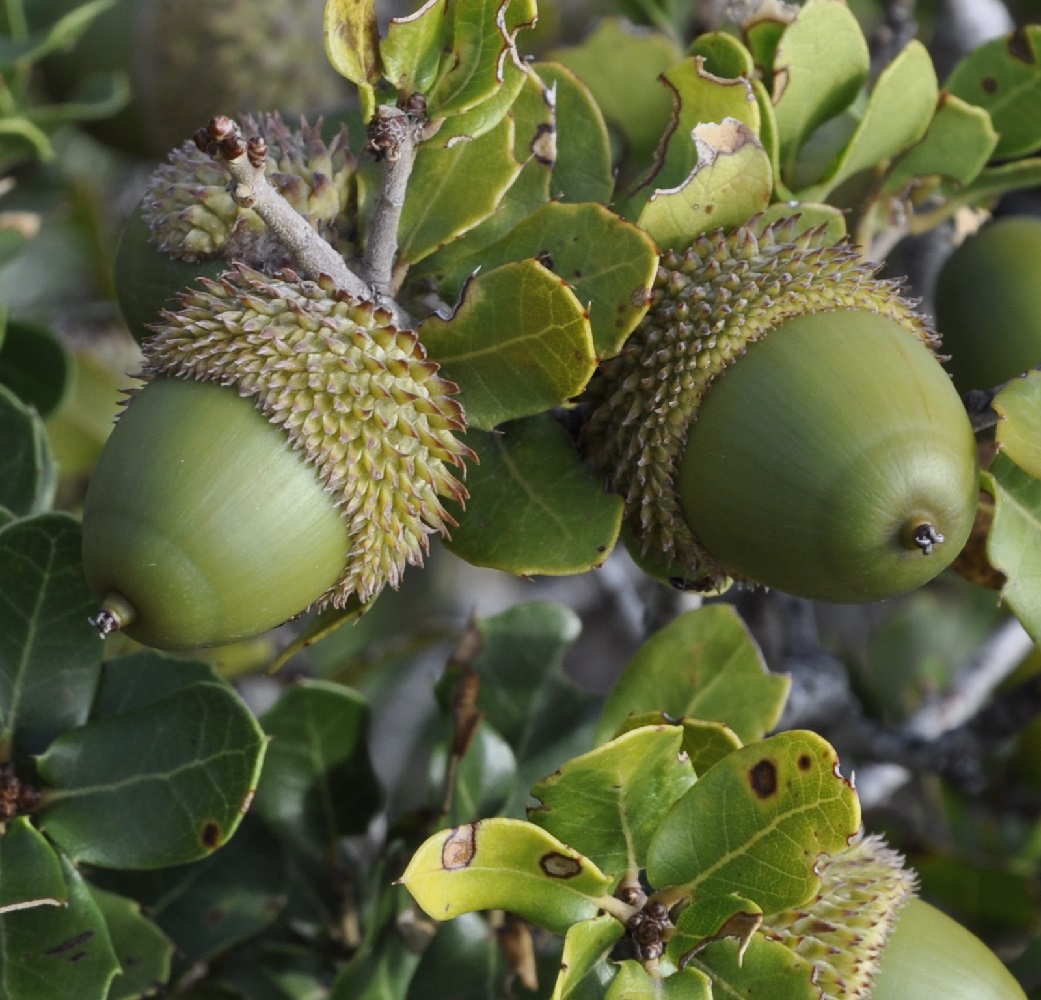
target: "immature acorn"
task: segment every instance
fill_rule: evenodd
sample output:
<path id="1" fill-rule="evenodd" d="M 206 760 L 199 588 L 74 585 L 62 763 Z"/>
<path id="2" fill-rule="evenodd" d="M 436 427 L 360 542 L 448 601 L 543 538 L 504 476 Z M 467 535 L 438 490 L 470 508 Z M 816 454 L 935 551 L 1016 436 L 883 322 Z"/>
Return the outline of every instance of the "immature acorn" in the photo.
<path id="1" fill-rule="evenodd" d="M 164 313 L 144 348 L 146 385 L 134 393 L 108 441 L 89 485 L 83 513 L 84 561 L 89 586 L 102 607 L 95 622 L 102 633 L 119 628 L 144 644 L 174 649 L 226 643 L 264 631 L 310 607 L 343 606 L 352 595 L 367 603 L 387 584 L 397 586 L 406 564 L 421 563 L 431 532 L 445 533 L 453 522 L 438 497 L 464 501 L 467 492 L 449 469 L 473 455 L 454 435 L 466 428 L 455 385 L 442 379 L 412 331 L 397 329 L 384 310 L 287 271 L 271 278 L 239 264 L 217 282 L 206 280 L 181 295 L 178 310 Z"/>
<path id="2" fill-rule="evenodd" d="M 935 290 L 935 312 L 938 326 L 943 335 L 945 352 L 950 355 L 947 365 L 959 392 L 996 387 L 1041 363 L 1041 218 L 1018 216 L 998 219 L 971 236 L 952 252 L 941 270 Z"/>
<path id="3" fill-rule="evenodd" d="M 817 897 L 805 906 L 766 916 L 762 926 L 764 935 L 785 945 L 814 965 L 822 1000 L 1026 1000 L 1024 991 L 996 955 L 976 936 L 937 909 L 914 896 L 915 875 L 903 867 L 903 858 L 875 835 L 862 836 L 847 849 L 820 862 L 821 886 Z"/>
<path id="4" fill-rule="evenodd" d="M 627 527 L 645 552 L 680 569 L 682 586 L 710 591 L 727 585 L 728 577 L 761 583 L 806 598 L 846 603 L 874 601 L 913 589 L 934 577 L 956 557 L 972 527 L 978 487 L 977 453 L 972 429 L 959 397 L 932 352 L 937 341 L 892 282 L 877 280 L 849 245 L 827 246 L 819 229 L 798 236 L 795 220 L 786 220 L 760 231 L 749 227 L 699 237 L 686 252 L 662 255 L 649 312 L 618 357 L 604 363 L 590 387 L 591 411 L 583 432 L 587 460 L 626 501 Z"/>

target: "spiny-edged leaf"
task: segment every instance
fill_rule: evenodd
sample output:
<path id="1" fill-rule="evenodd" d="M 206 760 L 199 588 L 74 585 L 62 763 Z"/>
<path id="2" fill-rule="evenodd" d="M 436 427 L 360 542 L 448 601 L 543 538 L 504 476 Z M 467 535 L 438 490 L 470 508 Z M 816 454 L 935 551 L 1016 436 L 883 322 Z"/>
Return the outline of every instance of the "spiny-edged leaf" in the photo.
<path id="1" fill-rule="evenodd" d="M 32 826 L 27 817 L 21 816 L 7 822 L 6 828 L 0 836 L 0 914 L 41 906 L 61 906 L 66 900 L 66 888 L 58 855 L 42 835 Z"/>
<path id="2" fill-rule="evenodd" d="M 739 942 L 739 955 L 747 948 L 755 932 L 762 923 L 763 916 L 761 908 L 753 902 L 733 893 L 721 896 L 710 896 L 698 899 L 682 911 L 676 921 L 675 932 L 666 945 L 666 956 L 680 968 L 684 967 L 688 960 L 714 941 L 733 938 Z"/>
<path id="3" fill-rule="evenodd" d="M 120 968 L 102 914 L 94 902 L 83 878 L 68 859 L 62 857 L 60 862 L 67 893 L 67 904 L 63 906 L 43 906 L 0 914 L 0 996 L 7 1000 L 66 1000 L 71 997 L 81 1000 L 107 1000 L 110 985 Z"/>
<path id="4" fill-rule="evenodd" d="M 20 401 L 10 389 L 0 384 L 0 439 L 5 443 L 0 453 L 0 505 L 18 515 L 25 516 L 45 511 L 53 499 L 57 477 L 53 458 L 42 421 L 36 412 Z"/>
<path id="5" fill-rule="evenodd" d="M 261 720 L 265 732 L 272 738 L 256 795 L 256 808 L 268 823 L 285 838 L 320 855 L 332 850 L 339 837 L 363 833 L 379 806 L 381 794 L 368 752 L 369 708 L 363 697 L 346 686 L 312 679 L 289 688 Z"/>
<path id="6" fill-rule="evenodd" d="M 514 155 L 514 121 L 507 114 L 496 127 L 473 140 L 459 139 L 449 146 L 439 143 L 436 137 L 420 145 L 406 196 L 399 227 L 399 265 L 415 263 L 472 228 L 493 213 L 521 170 L 521 164 Z"/>
<path id="7" fill-rule="evenodd" d="M 380 52 L 385 77 L 401 94 L 426 93 L 437 79 L 449 38 L 450 23 L 445 16 L 447 0 L 429 0 L 410 15 L 391 19 Z"/>
<path id="8" fill-rule="evenodd" d="M 698 970 L 706 974 L 712 982 L 713 997 L 725 997 L 729 1000 L 759 1000 L 765 996 L 773 1000 L 820 1000 L 821 991 L 814 981 L 814 968 L 810 963 L 780 942 L 767 939 L 760 934 L 755 934 L 742 955 L 741 942 L 731 938 L 712 944 L 689 960 L 686 970 Z"/>
<path id="9" fill-rule="evenodd" d="M 995 398 L 992 405 L 1001 417 L 996 429 L 997 447 L 1023 470 L 1036 479 L 1041 479 L 1041 438 L 1038 433 L 1041 428 L 1041 372 L 1035 370 L 1009 382 Z"/>
<path id="10" fill-rule="evenodd" d="M 432 316 L 421 325 L 420 335 L 432 359 L 441 365 L 443 375 L 460 386 L 469 425 L 486 431 L 508 420 L 532 415 L 566 402 L 579 393 L 595 369 L 596 359 L 587 310 L 566 282 L 535 260 L 527 260 L 501 266 L 477 276 L 465 289 L 463 298 L 450 319 Z"/>
<path id="11" fill-rule="evenodd" d="M 665 191 L 682 186 L 698 166 L 704 151 L 692 137 L 695 128 L 705 123 L 720 123 L 727 119 L 743 122 L 753 134 L 758 133 L 760 121 L 759 110 L 749 81 L 742 77 L 731 79 L 717 77 L 704 70 L 704 58 L 695 55 L 663 73 L 660 78 L 672 92 L 674 104 L 673 116 L 650 173 L 625 205 L 625 214 L 630 217 L 638 216 L 642 207 L 655 191 Z"/>
<path id="12" fill-rule="evenodd" d="M 522 166 L 515 180 L 504 193 L 492 212 L 475 226 L 461 233 L 418 263 L 409 274 L 418 278 L 431 278 L 438 286 L 442 298 L 449 300 L 456 298 L 467 280 L 484 266 L 484 250 L 499 240 L 517 224 L 549 199 L 551 176 L 556 156 L 555 124 L 556 116 L 551 93 L 544 82 L 533 73 L 528 73 L 523 87 L 508 114 L 514 124 L 514 160 Z"/>
<path id="13" fill-rule="evenodd" d="M 1002 599 L 1012 610 L 1036 643 L 1041 641 L 1041 482 L 1019 467 L 1006 455 L 999 452 L 993 459 L 987 472 L 982 475 L 983 486 L 995 497 L 994 517 L 987 543 L 987 556 L 992 566 L 1005 575 L 1007 581 L 1002 591 Z"/>
<path id="14" fill-rule="evenodd" d="M 529 810 L 529 819 L 584 854 L 602 870 L 618 879 L 627 873 L 634 877 L 645 864 L 647 847 L 668 810 L 696 780 L 692 767 L 680 750 L 684 732 L 680 726 L 652 726 L 631 731 L 572 760 L 534 786 L 530 792 L 542 805 Z"/>
<path id="15" fill-rule="evenodd" d="M 469 3 L 449 5 L 447 13 L 452 22 L 450 47 L 445 59 L 448 70 L 439 79 L 428 97 L 428 114 L 434 119 L 463 113 L 494 96 L 503 82 L 504 67 L 507 60 L 519 60 L 516 44 L 517 32 L 534 23 L 536 15 L 534 0 L 473 0 Z"/>
<path id="16" fill-rule="evenodd" d="M 567 67 L 583 82 L 593 95 L 607 122 L 622 133 L 629 153 L 638 163 L 647 160 L 656 148 L 669 123 L 672 107 L 669 91 L 658 82 L 658 75 L 680 61 L 683 55 L 674 41 L 661 33 L 641 32 L 620 18 L 605 18 L 579 46 L 550 50 L 548 58 Z M 617 71 L 620 66 L 625 66 L 625 72 Z"/>
<path id="17" fill-rule="evenodd" d="M 800 192 L 800 196 L 812 201 L 821 201 L 841 183 L 859 172 L 878 165 L 911 147 L 923 137 L 932 118 L 938 97 L 938 86 L 931 58 L 925 46 L 913 39 L 882 72 L 872 90 L 865 110 L 850 140 L 820 183 Z"/>
<path id="18" fill-rule="evenodd" d="M 42 752 L 54 737 L 86 720 L 100 668 L 102 644 L 88 620 L 95 606 L 84 580 L 81 559 L 81 531 L 79 523 L 68 515 L 54 513 L 16 521 L 0 529 L 0 715 L 5 729 L 13 733 L 15 749 L 22 754 Z"/>
<path id="19" fill-rule="evenodd" d="M 493 818 L 439 832 L 423 843 L 413 856 L 400 880 L 423 910 L 435 920 L 447 920 L 461 913 L 487 909 L 505 909 L 549 930 L 562 934 L 574 923 L 594 917 L 612 882 L 595 864 L 533 823 L 503 818 Z"/>
<path id="20" fill-rule="evenodd" d="M 223 844 L 234 832 L 255 789 L 266 744 L 265 736 L 250 711 L 228 686 L 214 683 L 198 683 L 132 711 L 92 722 L 59 736 L 38 760 L 39 774 L 49 786 L 40 826 L 68 855 L 78 861 L 116 868 L 144 868 L 176 864 L 202 858 Z"/>
<path id="21" fill-rule="evenodd" d="M 70 389 L 72 374 L 71 360 L 63 345 L 48 327 L 40 323 L 24 321 L 11 321 L 7 325 L 0 347 L 0 384 L 6 385 L 27 405 L 35 409 L 45 419 L 60 406 Z"/>
<path id="22" fill-rule="evenodd" d="M 517 575 L 571 575 L 601 565 L 613 547 L 618 534 L 622 513 L 621 497 L 606 493 L 597 479 L 580 459 L 567 432 L 548 413 L 507 423 L 494 432 L 470 431 L 465 440 L 480 460 L 468 469 L 467 486 L 470 497 L 465 511 L 453 512 L 458 524 L 445 544 L 448 549 L 472 564 L 496 568 Z"/>
<path id="23" fill-rule="evenodd" d="M 925 135 L 904 154 L 897 158 L 886 178 L 885 191 L 897 191 L 913 179 L 919 177 L 941 176 L 959 185 L 968 184 L 979 174 L 992 154 L 997 142 L 998 136 L 986 111 L 944 91 L 940 91 L 937 106 Z"/>
<path id="24" fill-rule="evenodd" d="M 987 111 L 1000 137 L 992 156 L 997 159 L 1015 159 L 1041 148 L 1041 117 L 1036 113 L 1041 101 L 1041 24 L 1028 24 L 1005 37 L 987 42 L 965 57 L 954 69 L 946 83 L 946 89 L 956 96 Z"/>
<path id="25" fill-rule="evenodd" d="M 704 59 L 704 69 L 715 76 L 730 79 L 742 76 L 749 79 L 755 75 L 754 59 L 751 53 L 741 41 L 732 35 L 721 31 L 705 33 L 694 40 L 689 49 L 689 55 L 700 56 Z"/>
<path id="26" fill-rule="evenodd" d="M 601 997 L 615 973 L 614 963 L 608 963 L 607 957 L 614 944 L 621 938 L 625 930 L 622 924 L 608 913 L 573 924 L 566 933 L 558 977 L 555 982 L 551 1000 L 584 1000 L 588 997 Z"/>
<path id="27" fill-rule="evenodd" d="M 137 900 L 145 914 L 175 943 L 179 957 L 188 965 L 207 960 L 244 941 L 252 939 L 272 924 L 285 907 L 288 888 L 285 847 L 251 815 L 224 849 L 198 862 L 142 872 L 101 872 L 96 880 L 106 889 Z"/>
<path id="28" fill-rule="evenodd" d="M 500 240 L 483 251 L 480 265 L 487 270 L 529 258 L 537 258 L 541 264 L 571 286 L 579 302 L 587 308 L 596 356 L 602 360 L 617 354 L 626 338 L 646 312 L 650 297 L 650 286 L 656 273 L 658 256 L 654 243 L 646 233 L 597 204 L 566 204 L 551 202 L 535 210 Z M 452 295 L 453 285 L 444 290 Z"/>
<path id="29" fill-rule="evenodd" d="M 549 62 L 536 62 L 532 68 L 555 95 L 555 110 L 557 123 L 556 142 L 556 161 L 553 168 L 552 193 L 554 199 L 570 202 L 597 202 L 606 204 L 611 198 L 614 186 L 611 146 L 606 124 L 601 111 L 588 89 L 573 72 L 560 64 Z"/>
<path id="30" fill-rule="evenodd" d="M 376 0 L 326 0 L 323 31 L 327 56 L 333 67 L 343 76 L 360 87 L 373 87 L 381 75 L 379 36 L 376 14 Z"/>
<path id="31" fill-rule="evenodd" d="M 856 18 L 842 0 L 808 0 L 780 39 L 774 63 L 772 96 L 780 144 L 780 159 L 785 177 L 809 134 L 825 121 L 838 115 L 853 102 L 868 74 L 870 58 L 867 44 Z"/>
<path id="32" fill-rule="evenodd" d="M 789 679 L 769 673 L 759 650 L 744 624 L 731 605 L 708 605 L 680 616 L 655 635 L 634 655 L 607 698 L 597 732 L 598 742 L 611 738 L 629 713 L 662 710 L 674 718 L 687 717 L 727 723 L 745 744 L 759 739 L 777 723 L 787 695 Z"/>
<path id="33" fill-rule="evenodd" d="M 624 719 L 616 736 L 647 726 L 681 726 L 683 733 L 681 751 L 686 754 L 695 774 L 701 774 L 731 752 L 742 746 L 742 742 L 730 727 L 723 723 L 685 717 L 676 719 L 663 712 L 643 712 L 630 715 Z"/>
<path id="34" fill-rule="evenodd" d="M 850 783 L 839 774 L 836 751 L 816 733 L 790 730 L 735 751 L 704 773 L 669 813 L 649 846 L 647 875 L 653 887 L 678 887 L 693 898 L 738 893 L 754 901 L 768 914 L 804 902 L 818 890 L 820 880 L 814 869 L 818 855 L 843 849 L 860 825 L 859 802 Z"/>
<path id="35" fill-rule="evenodd" d="M 142 915 L 139 904 L 128 898 L 91 886 L 90 895 L 103 916 L 121 970 L 112 983 L 107 1000 L 125 1000 L 154 995 L 157 985 L 166 983 L 169 977 L 174 947 L 168 937 L 150 920 Z"/>
<path id="36" fill-rule="evenodd" d="M 697 163 L 687 179 L 674 188 L 655 191 L 639 213 L 638 225 L 651 235 L 661 249 L 684 249 L 699 234 L 711 230 L 739 225 L 769 204 L 773 187 L 773 168 L 769 157 L 753 131 L 737 120 L 727 118 L 720 123 L 695 126 L 692 133 L 697 153 Z"/>
<path id="37" fill-rule="evenodd" d="M 100 677 L 91 711 L 91 719 L 97 719 L 119 715 L 152 703 L 159 699 L 191 685 L 202 682 L 223 683 L 212 664 L 206 661 L 175 656 L 152 649 L 142 649 L 109 660 L 102 664 Z"/>

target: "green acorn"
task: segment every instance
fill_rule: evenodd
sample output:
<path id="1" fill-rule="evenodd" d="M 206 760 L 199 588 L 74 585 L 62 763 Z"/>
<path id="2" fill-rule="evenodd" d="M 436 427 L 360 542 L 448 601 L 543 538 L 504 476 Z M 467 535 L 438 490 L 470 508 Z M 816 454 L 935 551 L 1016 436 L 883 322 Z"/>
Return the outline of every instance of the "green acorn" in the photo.
<path id="1" fill-rule="evenodd" d="M 227 175 L 221 164 L 190 140 L 175 148 L 151 177 L 140 204 L 128 220 L 116 252 L 115 271 L 117 292 L 124 321 L 139 343 L 149 336 L 159 308 L 196 277 L 216 277 L 237 261 L 270 275 L 292 264 L 284 249 L 253 210 L 237 205 L 228 189 Z M 243 117 L 244 134 L 262 138 L 266 144 L 265 171 L 273 186 L 325 239 L 346 257 L 358 257 L 356 239 L 358 186 L 355 160 L 350 152 L 347 131 L 343 128 L 328 142 L 323 140 L 319 127 L 302 120 L 297 128 L 289 128 L 277 113 Z"/>
<path id="2" fill-rule="evenodd" d="M 821 885 L 817 897 L 804 906 L 766 916 L 761 929 L 766 936 L 786 945 L 814 966 L 822 1000 L 1026 1000 L 1023 990 L 995 954 L 973 934 L 935 908 L 914 896 L 915 875 L 903 867 L 903 858 L 876 836 L 863 836 L 848 849 L 819 862 Z"/>
<path id="3" fill-rule="evenodd" d="M 945 352 L 950 355 L 947 366 L 960 393 L 995 387 L 1041 363 L 1041 218 L 1022 216 L 1002 218 L 987 225 L 952 252 L 940 272 L 935 292 L 935 309 L 938 327 L 943 332 Z"/>
<path id="4" fill-rule="evenodd" d="M 174 649 L 226 643 L 264 631 L 308 608 L 342 607 L 353 595 L 366 604 L 387 584 L 397 586 L 406 565 L 421 563 L 432 532 L 446 533 L 453 523 L 439 497 L 463 501 L 467 492 L 451 470 L 473 454 L 454 436 L 466 427 L 455 385 L 442 379 L 412 331 L 397 329 L 384 310 L 287 271 L 273 278 L 239 265 L 219 279 L 182 293 L 177 311 L 165 312 L 144 348 L 146 386 L 135 392 L 106 444 L 89 486 L 83 513 L 84 561 L 88 582 L 101 607 L 96 623 L 102 633 L 118 628 L 145 644 Z"/>
<path id="5" fill-rule="evenodd" d="M 649 312 L 618 357 L 604 363 L 589 389 L 590 413 L 582 433 L 588 461 L 625 500 L 627 528 L 644 554 L 673 567 L 682 585 L 708 591 L 726 586 L 729 577 L 761 583 L 806 598 L 840 602 L 869 602 L 907 591 L 932 579 L 957 556 L 972 527 L 979 484 L 975 438 L 959 397 L 933 353 L 936 339 L 891 282 L 878 280 L 849 245 L 827 246 L 820 230 L 800 235 L 789 219 L 760 232 L 751 227 L 699 237 L 686 252 L 667 252 L 661 259 Z"/>

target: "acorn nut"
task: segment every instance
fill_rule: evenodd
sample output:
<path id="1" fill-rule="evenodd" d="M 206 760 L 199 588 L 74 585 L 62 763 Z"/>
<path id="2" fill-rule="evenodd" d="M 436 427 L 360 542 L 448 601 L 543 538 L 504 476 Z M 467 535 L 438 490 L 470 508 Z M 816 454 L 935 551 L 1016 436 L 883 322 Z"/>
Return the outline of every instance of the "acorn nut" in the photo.
<path id="1" fill-rule="evenodd" d="M 759 231 L 751 227 L 699 237 L 685 253 L 668 252 L 661 258 L 650 310 L 619 356 L 604 363 L 590 387 L 591 412 L 582 432 L 587 459 L 626 500 L 627 529 L 644 551 L 680 569 L 682 585 L 708 591 L 727 586 L 728 578 L 756 582 L 805 598 L 846 603 L 875 601 L 916 588 L 934 577 L 956 557 L 971 530 L 979 488 L 975 437 L 959 397 L 933 353 L 938 341 L 891 282 L 878 280 L 849 245 L 827 246 L 819 229 L 798 236 L 795 221 L 786 220 Z"/>
<path id="2" fill-rule="evenodd" d="M 311 607 L 343 607 L 353 594 L 361 603 L 372 601 L 386 583 L 396 587 L 406 564 L 421 563 L 432 532 L 446 533 L 453 522 L 439 498 L 465 499 L 467 491 L 451 471 L 473 455 L 455 436 L 466 427 L 455 385 L 441 378 L 412 331 L 396 329 L 385 310 L 287 271 L 272 278 L 238 265 L 218 281 L 204 280 L 182 294 L 177 311 L 165 312 L 144 347 L 146 385 L 133 393 L 103 451 L 90 483 L 83 512 L 84 561 L 88 584 L 102 607 L 95 621 L 102 634 L 119 628 L 142 643 L 172 650 L 222 644 L 260 633 Z"/>
<path id="3" fill-rule="evenodd" d="M 988 224 L 954 250 L 940 271 L 935 291 L 936 321 L 944 339 L 944 351 L 950 356 L 946 364 L 960 393 L 996 387 L 1041 363 L 1041 218 L 1019 216 L 1002 218 Z"/>

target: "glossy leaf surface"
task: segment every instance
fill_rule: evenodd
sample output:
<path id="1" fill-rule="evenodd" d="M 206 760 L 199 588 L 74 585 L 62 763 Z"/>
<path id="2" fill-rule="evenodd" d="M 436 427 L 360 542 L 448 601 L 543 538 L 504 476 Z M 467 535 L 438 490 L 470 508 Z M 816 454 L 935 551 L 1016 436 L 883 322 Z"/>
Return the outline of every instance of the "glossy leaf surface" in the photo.
<path id="1" fill-rule="evenodd" d="M 47 841 L 31 824 L 27 817 L 22 816 L 8 822 L 0 838 L 0 914 L 41 906 L 61 906 L 66 900 L 66 888 L 58 855 Z"/>
<path id="2" fill-rule="evenodd" d="M 683 734 L 681 749 L 687 756 L 695 774 L 701 774 L 731 752 L 743 745 L 732 729 L 724 723 L 683 717 L 677 720 L 663 712 L 643 712 L 627 716 L 622 722 L 619 734 L 647 726 L 679 725 Z"/>
<path id="3" fill-rule="evenodd" d="M 131 900 L 91 886 L 90 895 L 103 917 L 121 970 L 113 980 L 107 1000 L 124 1000 L 153 995 L 157 984 L 166 983 L 169 978 L 173 954 L 173 944 L 154 923 L 141 914 L 139 905 Z"/>
<path id="4" fill-rule="evenodd" d="M 1020 468 L 1036 479 L 1041 479 L 1041 441 L 1036 430 L 1041 426 L 1041 372 L 1034 370 L 1009 382 L 995 398 L 992 405 L 1001 417 L 996 429 L 996 437 L 1000 450 Z"/>
<path id="5" fill-rule="evenodd" d="M 559 974 L 554 985 L 552 1000 L 583 1000 L 588 997 L 600 997 L 614 974 L 613 963 L 606 962 L 606 956 L 624 933 L 624 928 L 620 922 L 608 914 L 602 914 L 591 919 L 582 921 L 571 926 L 566 933 Z"/>

